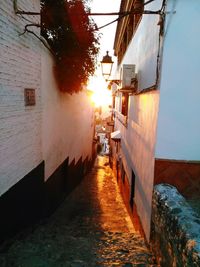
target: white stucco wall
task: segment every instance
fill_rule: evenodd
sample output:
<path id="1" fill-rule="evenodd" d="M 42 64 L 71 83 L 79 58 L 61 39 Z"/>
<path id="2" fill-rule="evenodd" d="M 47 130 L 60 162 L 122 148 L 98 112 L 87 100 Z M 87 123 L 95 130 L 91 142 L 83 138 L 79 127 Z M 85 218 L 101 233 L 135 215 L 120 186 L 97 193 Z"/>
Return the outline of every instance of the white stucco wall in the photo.
<path id="1" fill-rule="evenodd" d="M 93 110 L 86 92 L 72 95 L 58 93 L 52 70 L 52 60 L 47 49 L 32 35 L 28 33 L 21 35 L 24 31 L 24 27 L 28 22 L 18 15 L 14 14 L 13 1 L 1 1 L 0 8 L 0 118 L 0 196 L 40 164 L 42 160 L 45 160 L 45 178 L 47 179 L 66 158 L 78 160 L 82 156 L 83 160 L 87 157 L 91 157 L 93 133 Z M 40 0 L 17 0 L 19 9 L 38 12 L 40 9 Z M 24 88 L 31 88 L 35 89 L 36 95 L 36 106 L 25 106 L 24 99 Z M 28 16 L 28 19 L 39 23 L 40 16 Z M 31 30 L 40 34 L 40 29 L 32 27 Z M 41 58 L 42 60 L 42 69 L 41 66 Z"/>
<path id="2" fill-rule="evenodd" d="M 156 141 L 156 135 L 157 119 L 159 100 L 159 90 L 129 97 L 129 105 L 128 122 L 127 129 L 117 118 L 116 121 L 115 128 L 120 130 L 122 134 L 121 149 L 122 161 L 130 182 L 131 182 L 132 169 L 136 176 L 135 197 L 135 202 L 137 206 L 137 210 L 141 220 L 147 239 L 149 239 L 150 233 L 151 209 L 154 174 L 155 145 Z M 158 15 L 143 15 L 142 20 L 125 54 L 121 64 L 135 64 L 139 80 L 139 89 L 143 89 L 155 85 L 156 81 L 156 69 L 158 48 L 159 32 L 159 27 L 157 24 L 159 19 Z M 154 1 L 145 8 L 151 10 L 158 10 L 161 5 L 161 1 Z M 116 102 L 116 107 L 120 107 L 119 100 L 119 96 Z"/>
<path id="3" fill-rule="evenodd" d="M 28 23 L 14 13 L 13 5 L 13 1 L 1 1 L 0 6 L 0 95 L 0 196 L 33 169 L 42 161 L 41 142 L 41 99 L 40 76 L 41 69 L 40 60 L 40 43 L 36 38 L 29 34 L 20 35 L 24 30 L 24 26 Z M 38 12 L 40 9 L 40 0 L 18 0 L 19 8 Z M 36 105 L 31 107 L 26 107 L 24 101 L 24 88 L 32 88 L 36 90 Z M 38 22 L 40 18 L 29 15 L 29 19 Z M 38 28 L 33 30 L 37 32 Z"/>
<path id="4" fill-rule="evenodd" d="M 119 73 L 122 64 L 136 64 L 136 71 L 138 79 L 138 86 L 140 90 L 150 87 L 155 85 L 156 79 L 156 73 L 157 57 L 159 42 L 159 27 L 157 24 L 159 20 L 159 15 L 143 15 L 142 19 L 127 50 L 125 54 L 122 62 L 118 70 L 118 75 L 115 77 L 120 77 Z M 161 0 L 156 1 L 151 3 L 146 6 L 146 9 L 156 11 L 161 8 Z"/>
<path id="5" fill-rule="evenodd" d="M 143 94 L 129 97 L 129 103 L 128 124 L 127 128 L 118 120 L 116 119 L 115 127 L 120 130 L 122 134 L 121 149 L 122 161 L 130 182 L 131 182 L 132 169 L 136 176 L 135 197 L 135 202 L 137 206 L 137 210 L 141 220 L 147 239 L 149 239 L 150 234 L 151 209 L 154 172 L 155 147 L 156 139 L 156 135 L 157 119 L 159 99 L 159 90 L 151 92 L 147 92 Z M 128 47 L 121 64 L 135 64 L 139 80 L 139 90 L 154 86 L 156 82 L 156 70 L 159 41 L 159 27 L 157 24 L 159 19 L 158 15 L 143 15 L 142 20 L 133 38 Z M 161 5 L 161 1 L 156 1 L 149 4 L 147 10 L 158 10 Z M 120 107 L 119 100 L 119 96 L 115 107 Z M 119 66 L 118 71 L 119 71 L 121 66 Z"/>
<path id="6" fill-rule="evenodd" d="M 200 106 L 200 77 L 199 73 L 200 67 L 200 0 L 168 0 L 167 11 L 176 11 L 176 13 L 167 15 L 165 34 L 164 47 L 161 82 L 160 89 L 160 104 L 158 122 L 158 131 L 156 149 L 156 157 L 161 158 L 181 160 L 189 160 L 200 161 Z"/>
<path id="7" fill-rule="evenodd" d="M 83 161 L 87 156 L 91 159 L 94 125 L 94 117 L 93 109 L 89 97 L 85 91 L 77 94 L 72 94 L 62 93 L 58 90 L 53 72 L 53 61 L 51 55 L 45 50 L 42 51 L 42 88 L 43 110 L 43 124 L 42 137 L 43 157 L 45 161 L 45 179 L 48 179 L 49 177 L 64 160 L 68 157 L 70 162 L 74 159 L 78 161 L 82 155 Z"/>
<path id="8" fill-rule="evenodd" d="M 147 239 L 149 239 L 150 229 L 151 207 L 154 172 L 154 159 L 157 116 L 159 99 L 159 91 L 155 91 L 153 92 L 134 97 L 130 97 L 130 106 L 128 120 L 128 128 L 124 127 L 117 119 L 115 125 L 116 129 L 120 129 L 122 135 L 121 146 L 121 152 L 123 164 L 130 182 L 131 181 L 132 169 L 136 175 L 135 196 L 135 202 L 137 206 L 137 210 L 141 220 Z"/>

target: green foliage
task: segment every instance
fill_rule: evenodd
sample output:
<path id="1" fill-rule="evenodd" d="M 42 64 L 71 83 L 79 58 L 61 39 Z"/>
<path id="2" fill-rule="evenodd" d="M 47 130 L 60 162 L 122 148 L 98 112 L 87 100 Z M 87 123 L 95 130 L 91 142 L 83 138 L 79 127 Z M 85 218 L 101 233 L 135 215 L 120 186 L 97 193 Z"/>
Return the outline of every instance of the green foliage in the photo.
<path id="1" fill-rule="evenodd" d="M 88 9 L 86 1 L 78 0 L 41 0 L 41 7 L 42 21 L 41 34 L 46 39 L 54 54 L 55 60 L 55 73 L 58 84 L 61 91 L 65 91 L 71 93 L 80 91 L 82 86 L 95 71 L 96 57 L 99 50 L 99 36 L 95 32 L 96 26 L 94 22 L 88 17 L 86 13 Z"/>

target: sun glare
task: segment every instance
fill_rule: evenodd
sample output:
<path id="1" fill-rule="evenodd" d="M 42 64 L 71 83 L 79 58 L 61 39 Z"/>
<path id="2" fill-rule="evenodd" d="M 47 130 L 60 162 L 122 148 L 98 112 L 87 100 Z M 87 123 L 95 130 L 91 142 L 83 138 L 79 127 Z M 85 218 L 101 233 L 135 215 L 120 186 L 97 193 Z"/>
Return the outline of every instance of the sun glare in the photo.
<path id="1" fill-rule="evenodd" d="M 101 92 L 99 91 L 94 92 L 91 97 L 92 102 L 94 103 L 96 107 L 103 106 L 107 106 L 111 104 L 111 95 L 109 91 L 107 90 L 102 90 Z"/>
<path id="2" fill-rule="evenodd" d="M 96 77 L 91 80 L 87 88 L 93 92 L 91 96 L 91 100 L 97 108 L 98 107 L 103 107 L 107 106 L 111 104 L 112 100 L 111 92 L 107 89 L 106 88 L 107 86 L 104 80 L 100 80 L 102 79 Z"/>

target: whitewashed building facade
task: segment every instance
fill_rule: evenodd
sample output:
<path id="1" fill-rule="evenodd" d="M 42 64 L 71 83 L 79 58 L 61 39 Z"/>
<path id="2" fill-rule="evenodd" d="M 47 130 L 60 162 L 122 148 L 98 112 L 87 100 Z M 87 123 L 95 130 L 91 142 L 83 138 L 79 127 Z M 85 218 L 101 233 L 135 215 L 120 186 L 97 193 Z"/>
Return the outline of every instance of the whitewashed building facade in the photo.
<path id="1" fill-rule="evenodd" d="M 147 1 L 133 0 L 122 0 L 120 10 L 122 12 L 136 9 L 143 11 L 143 4 L 144 10 L 157 11 L 162 11 L 157 14 L 138 14 L 126 16 L 118 22 L 115 39 L 114 50 L 118 60 L 118 64 L 114 79 L 127 80 L 128 86 L 121 84 L 115 85 L 114 100 L 114 109 L 115 131 L 120 131 L 121 137 L 118 141 L 113 142 L 113 160 L 118 179 L 123 189 L 125 199 L 128 205 L 133 210 L 136 206 L 147 240 L 150 240 L 151 224 L 152 194 L 154 185 L 163 182 L 175 185 L 186 197 L 193 193 L 200 194 L 200 122 L 199 118 L 200 110 L 199 100 L 200 96 L 199 86 L 200 82 L 199 72 L 200 68 L 200 1 L 176 0 L 163 1 L 159 0 L 152 1 L 148 4 L 144 5 Z M 126 67 L 132 70 L 126 71 Z"/>
<path id="2" fill-rule="evenodd" d="M 40 16 L 16 15 L 14 8 L 14 2 L 18 5 L 19 10 L 35 12 L 40 12 L 40 0 L 18 0 L 20 1 L 1 1 L 0 8 L 0 132 L 0 209 L 1 213 L 0 228 L 0 241 L 9 234 L 13 233 L 22 227 L 42 216 L 50 213 L 62 199 L 79 181 L 87 169 L 92 160 L 94 125 L 94 118 L 93 109 L 86 91 L 72 95 L 61 93 L 57 87 L 53 72 L 54 63 L 51 54 L 34 35 L 27 33 L 23 34 L 25 25 L 29 23 L 27 19 L 40 24 Z M 40 30 L 33 26 L 32 31 L 40 37 Z"/>

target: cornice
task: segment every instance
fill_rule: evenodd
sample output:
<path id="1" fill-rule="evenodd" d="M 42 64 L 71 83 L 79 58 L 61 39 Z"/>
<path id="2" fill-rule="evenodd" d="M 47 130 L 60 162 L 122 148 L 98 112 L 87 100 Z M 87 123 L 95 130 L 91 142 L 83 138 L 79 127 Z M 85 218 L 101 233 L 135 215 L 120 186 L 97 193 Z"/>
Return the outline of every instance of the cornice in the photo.
<path id="1" fill-rule="evenodd" d="M 116 32 L 115 34 L 114 47 L 115 56 L 120 44 L 128 21 L 128 16 L 125 17 L 118 21 L 117 26 Z M 133 3 L 136 1 L 134 0 L 122 0 L 121 3 L 120 8 L 120 12 L 130 11 Z"/>

